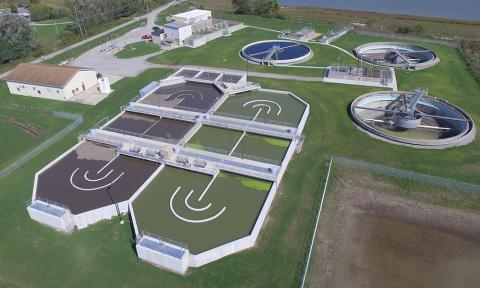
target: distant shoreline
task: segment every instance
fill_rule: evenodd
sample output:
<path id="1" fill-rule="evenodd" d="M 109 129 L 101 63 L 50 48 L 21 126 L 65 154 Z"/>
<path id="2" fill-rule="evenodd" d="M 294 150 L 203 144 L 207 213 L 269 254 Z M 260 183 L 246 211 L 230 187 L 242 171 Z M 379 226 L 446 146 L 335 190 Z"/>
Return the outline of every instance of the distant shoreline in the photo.
<path id="1" fill-rule="evenodd" d="M 369 11 L 356 10 L 350 9 L 330 8 L 326 8 L 315 6 L 297 6 L 281 5 L 281 7 L 285 12 L 292 11 L 299 11 L 303 10 L 312 12 L 313 11 L 333 12 L 340 13 L 338 12 L 347 13 L 353 15 L 364 15 L 380 17 L 383 16 L 387 16 L 415 20 L 413 19 L 425 20 L 433 22 L 452 23 L 461 24 L 476 25 L 480 25 L 480 20 L 460 19 L 446 18 L 431 16 L 426 16 L 406 14 L 392 13 Z"/>
<path id="2" fill-rule="evenodd" d="M 469 15 L 448 17 L 447 15 L 437 15 L 433 14 L 429 15 L 425 13 L 414 14 L 413 12 L 409 13 L 405 11 L 398 11 L 400 12 L 393 11 L 373 10 L 369 10 L 368 4 L 365 9 L 358 9 L 354 7 L 351 8 L 347 7 L 333 7 L 326 4 L 325 6 L 315 5 L 310 5 L 310 3 L 304 3 L 309 2 L 308 0 L 304 1 L 298 1 L 301 3 L 297 4 L 283 3 L 288 0 L 283 1 L 279 1 L 281 6 L 286 9 L 294 9 L 298 8 L 307 9 L 316 9 L 329 10 L 344 11 L 364 13 L 375 13 L 379 14 L 390 15 L 417 17 L 439 19 L 446 20 L 459 21 L 476 22 L 480 22 L 480 16 L 474 16 L 477 18 L 473 18 Z M 477 8 L 472 7 L 473 11 Z M 480 15 L 480 13 L 477 14 Z"/>

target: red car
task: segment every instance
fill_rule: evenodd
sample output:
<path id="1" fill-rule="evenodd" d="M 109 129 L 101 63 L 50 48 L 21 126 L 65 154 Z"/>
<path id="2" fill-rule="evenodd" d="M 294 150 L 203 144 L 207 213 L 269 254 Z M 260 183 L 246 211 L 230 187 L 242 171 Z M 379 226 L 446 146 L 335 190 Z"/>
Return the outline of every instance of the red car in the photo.
<path id="1" fill-rule="evenodd" d="M 145 34 L 147 35 L 144 35 L 140 38 L 143 40 L 152 40 L 152 35 Z"/>

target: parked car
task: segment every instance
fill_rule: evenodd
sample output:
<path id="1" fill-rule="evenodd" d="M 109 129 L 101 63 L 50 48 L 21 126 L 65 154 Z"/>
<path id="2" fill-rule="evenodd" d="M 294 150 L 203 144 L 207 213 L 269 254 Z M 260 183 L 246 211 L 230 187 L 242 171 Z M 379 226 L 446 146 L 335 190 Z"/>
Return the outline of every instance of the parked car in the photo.
<path id="1" fill-rule="evenodd" d="M 152 40 L 152 35 L 146 34 L 147 35 L 143 35 L 141 39 L 144 40 Z"/>

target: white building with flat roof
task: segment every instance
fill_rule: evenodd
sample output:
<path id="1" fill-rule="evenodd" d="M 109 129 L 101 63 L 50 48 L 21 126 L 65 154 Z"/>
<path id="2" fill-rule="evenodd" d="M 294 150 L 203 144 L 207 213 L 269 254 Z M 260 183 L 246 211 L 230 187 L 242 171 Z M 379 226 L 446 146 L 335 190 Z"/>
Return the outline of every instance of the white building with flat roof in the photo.
<path id="1" fill-rule="evenodd" d="M 196 22 L 206 21 L 212 19 L 212 12 L 207 10 L 194 9 L 194 10 L 189 11 L 182 13 L 170 16 L 170 20 L 179 22 L 187 24 L 198 23 Z"/>
<path id="2" fill-rule="evenodd" d="M 164 32 L 166 36 L 166 40 L 173 42 L 177 42 L 180 46 L 184 44 L 184 40 L 192 36 L 192 28 L 190 24 L 179 22 L 175 21 L 177 22 L 174 22 L 168 23 L 164 25 Z"/>

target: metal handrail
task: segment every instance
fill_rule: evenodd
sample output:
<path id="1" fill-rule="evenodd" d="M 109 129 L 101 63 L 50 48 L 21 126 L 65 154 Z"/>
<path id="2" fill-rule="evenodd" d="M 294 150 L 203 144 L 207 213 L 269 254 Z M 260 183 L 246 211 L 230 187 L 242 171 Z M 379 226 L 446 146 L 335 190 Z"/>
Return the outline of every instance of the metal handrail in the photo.
<path id="1" fill-rule="evenodd" d="M 266 125 L 270 124 L 283 126 L 291 128 L 293 128 L 297 127 L 297 124 L 290 122 L 286 122 L 282 121 L 274 120 L 258 117 L 256 121 L 253 122 L 256 124 L 262 124 Z M 248 116 L 230 113 L 218 111 L 217 110 L 214 114 L 214 115 L 228 117 L 228 118 L 239 119 L 250 121 L 252 120 L 252 117 Z"/>
<path id="2" fill-rule="evenodd" d="M 152 140 L 161 142 L 172 143 L 176 142 L 176 140 L 168 139 L 163 137 L 157 136 L 153 136 L 151 135 L 138 133 L 110 127 L 105 127 L 103 130 L 116 133 L 119 134 L 127 135 Z"/>
<path id="3" fill-rule="evenodd" d="M 43 202 L 49 205 L 56 206 L 60 208 L 62 208 L 69 211 L 70 213 L 70 210 L 68 206 L 64 204 L 61 204 L 52 200 L 47 199 L 40 197 L 37 196 L 33 201 L 29 201 L 32 203 L 36 200 Z"/>
<path id="4" fill-rule="evenodd" d="M 168 243 L 168 244 L 182 248 L 188 251 L 189 250 L 188 245 L 174 240 L 169 239 L 165 237 L 160 236 L 150 232 L 142 231 L 136 238 L 136 243 L 138 244 L 143 237 L 146 236 L 154 239 L 160 242 Z"/>

